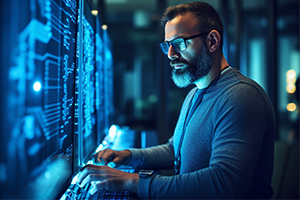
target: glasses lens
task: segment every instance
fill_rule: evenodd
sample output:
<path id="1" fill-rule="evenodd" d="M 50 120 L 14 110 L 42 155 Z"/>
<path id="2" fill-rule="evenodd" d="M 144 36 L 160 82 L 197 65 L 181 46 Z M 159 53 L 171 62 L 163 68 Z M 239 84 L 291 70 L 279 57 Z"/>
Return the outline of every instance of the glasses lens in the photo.
<path id="1" fill-rule="evenodd" d="M 160 47 L 163 53 L 167 55 L 169 50 L 169 44 L 166 42 L 162 42 L 164 43 L 160 43 Z"/>
<path id="2" fill-rule="evenodd" d="M 180 38 L 177 39 L 173 41 L 172 40 L 172 45 L 175 51 L 179 53 L 180 52 L 185 50 L 186 48 L 185 42 L 184 39 Z"/>
<path id="3" fill-rule="evenodd" d="M 179 53 L 179 52 L 183 51 L 187 48 L 184 40 L 185 39 L 179 38 L 171 42 L 171 44 L 175 51 Z M 161 43 L 160 42 L 160 47 L 163 53 L 167 55 L 168 54 L 169 48 L 170 47 L 169 43 L 165 42 Z"/>

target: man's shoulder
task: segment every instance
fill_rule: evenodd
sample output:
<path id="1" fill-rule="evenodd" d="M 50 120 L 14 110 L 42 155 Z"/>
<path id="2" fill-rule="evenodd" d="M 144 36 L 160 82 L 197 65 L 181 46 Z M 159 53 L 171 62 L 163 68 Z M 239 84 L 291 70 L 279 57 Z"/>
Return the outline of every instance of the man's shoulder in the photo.
<path id="1" fill-rule="evenodd" d="M 271 105 L 271 102 L 267 93 L 258 83 L 251 79 L 245 76 L 238 70 L 233 68 L 225 73 L 222 76 L 210 94 L 210 98 L 214 98 L 214 101 L 223 102 L 229 102 L 242 104 L 240 103 L 246 103 L 250 101 L 255 100 L 256 103 L 260 102 L 265 105 Z"/>
<path id="2" fill-rule="evenodd" d="M 220 90 L 228 90 L 232 92 L 247 92 L 247 90 L 256 90 L 261 93 L 265 93 L 265 91 L 262 87 L 262 86 L 252 79 L 242 74 L 238 69 L 232 68 L 229 70 L 221 76 L 220 80 L 219 80 L 217 85 L 218 85 Z M 234 88 L 234 90 L 229 90 L 230 88 Z"/>

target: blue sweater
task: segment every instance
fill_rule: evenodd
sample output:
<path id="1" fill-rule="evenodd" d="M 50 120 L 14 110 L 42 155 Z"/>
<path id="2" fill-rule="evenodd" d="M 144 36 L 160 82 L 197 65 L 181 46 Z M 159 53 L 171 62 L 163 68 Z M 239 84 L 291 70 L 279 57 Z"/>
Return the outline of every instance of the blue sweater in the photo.
<path id="1" fill-rule="evenodd" d="M 181 155 L 180 174 L 171 176 L 154 175 L 148 178 L 140 178 L 138 196 L 144 199 L 210 199 L 225 198 L 230 199 L 235 198 L 239 199 L 254 198 L 264 199 L 271 198 L 273 191 L 271 187 L 271 180 L 273 169 L 273 161 L 275 126 L 275 119 L 272 105 L 266 93 L 257 83 L 241 74 L 237 69 L 230 68 L 223 72 L 215 84 L 210 86 L 187 126 L 181 149 Z M 154 169 L 165 168 L 173 168 L 174 160 L 174 155 L 178 150 L 178 145 L 182 132 L 184 121 L 187 114 L 190 102 L 197 88 L 193 88 L 187 96 L 183 104 L 173 137 L 166 144 L 144 149 L 130 149 L 132 158 L 129 164 L 136 168 L 150 168 Z"/>

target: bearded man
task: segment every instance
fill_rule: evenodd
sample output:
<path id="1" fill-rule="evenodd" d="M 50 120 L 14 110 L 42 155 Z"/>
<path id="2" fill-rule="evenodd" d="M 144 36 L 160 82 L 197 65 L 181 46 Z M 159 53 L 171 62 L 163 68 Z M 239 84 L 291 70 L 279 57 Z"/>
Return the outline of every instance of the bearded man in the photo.
<path id="1" fill-rule="evenodd" d="M 98 152 L 95 156 L 97 161 L 105 166 L 88 165 L 84 168 L 78 180 L 82 187 L 91 182 L 97 181 L 93 186 L 91 193 L 104 189 L 115 191 L 121 191 L 126 190 L 137 193 L 139 198 L 146 199 L 241 199 L 271 199 L 273 191 L 271 185 L 273 166 L 274 138 L 275 132 L 275 119 L 272 105 L 265 91 L 254 81 L 244 76 L 236 69 L 229 66 L 222 52 L 223 38 L 223 25 L 220 17 L 213 7 L 203 2 L 195 2 L 176 6 L 172 6 L 167 9 L 162 20 L 165 27 L 165 41 L 159 45 L 170 60 L 170 64 L 173 69 L 172 78 L 178 87 L 185 87 L 191 84 L 197 86 L 190 91 L 183 103 L 179 118 L 173 135 L 166 144 L 143 149 L 130 149 L 122 151 L 116 151 L 109 149 Z M 174 168 L 174 175 L 170 176 L 154 175 L 151 171 L 131 174 L 106 166 L 112 166 L 129 165 L 135 168 L 157 169 Z"/>

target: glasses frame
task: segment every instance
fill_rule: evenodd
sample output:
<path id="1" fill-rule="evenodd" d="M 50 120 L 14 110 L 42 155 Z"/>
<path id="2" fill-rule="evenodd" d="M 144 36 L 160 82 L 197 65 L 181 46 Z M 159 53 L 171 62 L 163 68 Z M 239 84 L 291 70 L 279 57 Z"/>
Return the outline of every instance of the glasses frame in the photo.
<path id="1" fill-rule="evenodd" d="M 194 38 L 199 37 L 206 34 L 210 33 L 210 30 L 209 32 L 205 32 L 198 34 L 190 36 L 179 38 L 177 38 L 167 42 L 163 42 L 159 44 L 160 47 L 162 51 L 165 55 L 168 55 L 168 52 L 171 45 L 173 46 L 174 50 L 178 53 L 179 53 L 187 49 L 186 39 L 187 40 L 189 40 Z M 179 41 L 177 40 L 183 40 L 185 47 L 183 50 L 177 49 L 179 48 L 173 45 L 175 41 Z M 168 45 L 168 50 L 164 49 L 165 45 Z"/>

